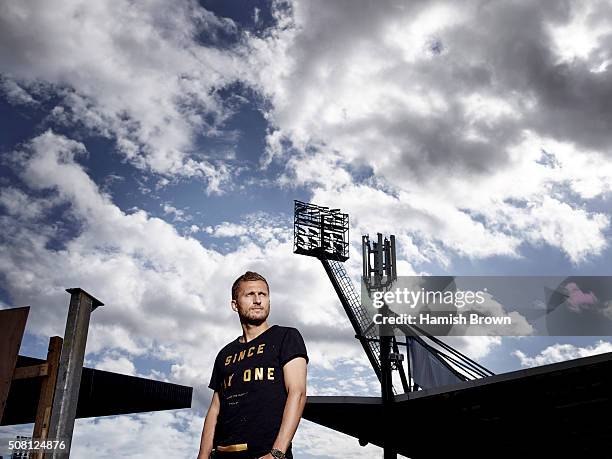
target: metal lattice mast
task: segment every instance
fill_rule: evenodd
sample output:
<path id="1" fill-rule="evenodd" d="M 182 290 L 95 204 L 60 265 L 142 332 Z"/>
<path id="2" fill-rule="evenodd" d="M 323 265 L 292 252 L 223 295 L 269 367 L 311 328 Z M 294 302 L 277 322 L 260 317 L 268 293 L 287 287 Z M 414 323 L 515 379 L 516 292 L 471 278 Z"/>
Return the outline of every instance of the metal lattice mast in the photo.
<path id="1" fill-rule="evenodd" d="M 294 253 L 312 256 L 320 260 L 327 274 L 365 352 L 379 380 L 383 383 L 382 379 L 381 351 L 387 356 L 385 364 L 386 375 L 384 383 L 387 395 L 391 395 L 393 391 L 390 374 L 394 370 L 398 371 L 404 391 L 409 392 L 420 387 L 414 380 L 414 371 L 420 368 L 411 361 L 413 352 L 424 352 L 433 357 L 439 367 L 453 375 L 456 381 L 472 379 L 489 376 L 493 373 L 468 357 L 418 327 L 410 325 L 398 325 L 394 327 L 406 337 L 405 343 L 398 341 L 391 329 L 382 334 L 372 321 L 362 304 L 360 297 L 342 263 L 348 259 L 349 239 L 349 227 L 348 214 L 341 213 L 339 209 L 333 209 L 295 200 L 294 239 Z M 379 233 L 374 241 L 370 241 L 368 236 L 362 236 L 363 269 L 362 278 L 368 290 L 384 288 L 391 285 L 397 277 L 396 266 L 395 237 L 391 235 L 388 240 Z M 407 378 L 403 362 L 405 353 L 407 369 Z M 389 310 L 388 315 L 396 314 Z M 384 341 L 384 349 L 380 346 Z M 405 350 L 400 352 L 400 346 Z"/>
<path id="2" fill-rule="evenodd" d="M 349 258 L 348 215 L 337 210 L 295 200 L 294 213 L 294 253 L 312 256 L 320 260 L 368 358 L 380 382 L 383 407 L 388 411 L 394 402 L 393 371 L 398 371 L 404 391 L 409 392 L 418 388 L 422 380 L 427 384 L 433 380 L 426 372 L 445 377 L 451 382 L 465 380 L 469 377 L 459 372 L 457 368 L 470 375 L 469 379 L 487 374 L 487 370 L 436 338 L 415 327 L 406 325 L 397 327 L 406 337 L 406 343 L 399 343 L 394 335 L 395 327 L 390 325 L 376 326 L 366 311 L 356 290 L 342 263 Z M 363 285 L 370 295 L 372 291 L 390 288 L 397 279 L 396 264 L 395 237 L 385 238 L 378 232 L 376 241 L 371 244 L 368 236 L 362 236 L 363 271 L 362 275 Z M 425 370 L 413 377 L 414 365 L 410 366 L 413 355 Z M 384 459 L 396 459 L 397 453 L 390 447 L 384 447 Z M 405 346 L 408 378 L 404 369 L 404 354 L 399 351 L 399 345 Z M 381 310 L 386 316 L 396 315 L 385 303 Z M 425 337 L 434 343 L 437 348 L 424 341 Z M 385 417 L 381 421 L 386 424 L 392 421 Z"/>
<path id="3" fill-rule="evenodd" d="M 320 259 L 328 276 L 355 331 L 356 337 L 360 341 L 373 368 L 379 380 L 381 379 L 380 349 L 380 345 L 372 323 L 368 317 L 364 308 L 351 280 L 346 272 L 343 263 L 333 260 Z"/>
<path id="4" fill-rule="evenodd" d="M 363 348 L 378 378 L 381 378 L 380 348 L 374 328 L 363 307 L 359 296 L 342 263 L 348 260 L 349 237 L 348 214 L 341 213 L 339 209 L 333 209 L 295 200 L 294 215 L 294 253 L 315 257 L 321 262 L 327 274 Z"/>

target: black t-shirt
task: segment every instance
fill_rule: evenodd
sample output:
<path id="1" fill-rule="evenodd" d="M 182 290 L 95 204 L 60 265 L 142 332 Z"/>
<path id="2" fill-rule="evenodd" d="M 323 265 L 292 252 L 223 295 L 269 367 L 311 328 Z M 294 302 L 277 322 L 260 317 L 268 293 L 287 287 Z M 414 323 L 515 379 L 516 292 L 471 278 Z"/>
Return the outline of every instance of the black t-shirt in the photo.
<path id="1" fill-rule="evenodd" d="M 221 349 L 216 358 L 209 386 L 220 394 L 220 409 L 215 431 L 214 446 L 246 443 L 250 452 L 263 455 L 269 452 L 279 431 L 287 395 L 283 374 L 283 365 L 297 357 L 304 357 L 308 363 L 307 351 L 301 334 L 295 328 L 273 325 L 254 339 L 246 343 L 240 343 L 238 338 Z"/>

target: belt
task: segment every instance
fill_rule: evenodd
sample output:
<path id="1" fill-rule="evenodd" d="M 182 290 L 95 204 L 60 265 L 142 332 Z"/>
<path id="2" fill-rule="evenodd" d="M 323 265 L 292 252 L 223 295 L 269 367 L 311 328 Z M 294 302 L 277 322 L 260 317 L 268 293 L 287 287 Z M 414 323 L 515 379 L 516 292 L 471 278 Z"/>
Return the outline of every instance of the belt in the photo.
<path id="1" fill-rule="evenodd" d="M 220 445 L 216 447 L 216 450 L 220 452 L 231 452 L 244 451 L 248 450 L 247 443 L 243 443 L 241 444 L 236 444 L 224 446 L 220 446 Z"/>

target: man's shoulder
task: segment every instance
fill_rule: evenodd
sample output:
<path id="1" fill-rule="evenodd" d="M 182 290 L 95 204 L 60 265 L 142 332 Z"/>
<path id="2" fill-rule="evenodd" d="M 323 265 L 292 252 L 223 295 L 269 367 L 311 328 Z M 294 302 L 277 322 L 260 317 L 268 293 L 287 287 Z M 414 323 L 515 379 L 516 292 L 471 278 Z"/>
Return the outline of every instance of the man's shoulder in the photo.
<path id="1" fill-rule="evenodd" d="M 298 329 L 294 327 L 286 326 L 276 325 L 277 331 L 279 334 L 284 336 L 288 333 L 296 333 L 300 335 L 302 335 L 301 334 Z"/>
<path id="2" fill-rule="evenodd" d="M 220 355 L 226 353 L 230 350 L 237 345 L 237 338 L 236 338 L 229 342 L 220 349 L 217 354 L 217 357 L 222 356 Z"/>

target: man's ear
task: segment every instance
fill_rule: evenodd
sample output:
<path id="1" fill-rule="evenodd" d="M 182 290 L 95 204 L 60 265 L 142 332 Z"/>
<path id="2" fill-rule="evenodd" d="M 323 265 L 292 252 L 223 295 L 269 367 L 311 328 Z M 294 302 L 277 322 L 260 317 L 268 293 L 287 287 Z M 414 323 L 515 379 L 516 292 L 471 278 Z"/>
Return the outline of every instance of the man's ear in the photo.
<path id="1" fill-rule="evenodd" d="M 231 300 L 231 304 L 232 310 L 236 312 L 238 311 L 237 306 L 237 302 L 235 300 Z"/>

